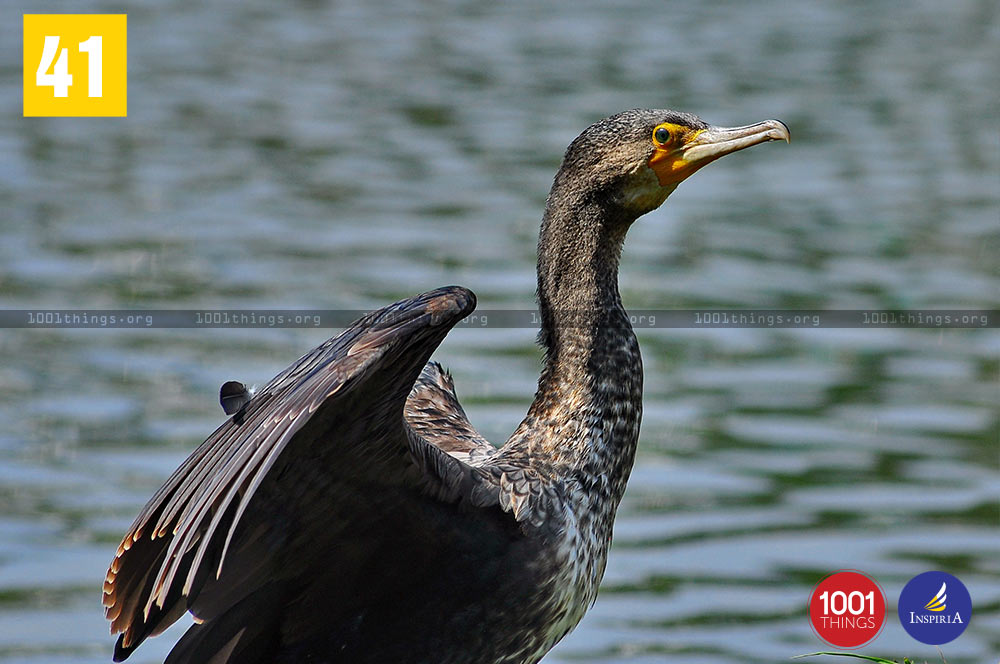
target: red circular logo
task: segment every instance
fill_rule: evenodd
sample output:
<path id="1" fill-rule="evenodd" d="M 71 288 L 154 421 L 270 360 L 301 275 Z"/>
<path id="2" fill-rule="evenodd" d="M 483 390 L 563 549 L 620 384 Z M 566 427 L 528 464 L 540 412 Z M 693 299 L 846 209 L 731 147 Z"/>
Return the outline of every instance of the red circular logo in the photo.
<path id="1" fill-rule="evenodd" d="M 809 609 L 811 624 L 818 637 L 835 648 L 849 649 L 858 648 L 868 643 L 878 636 L 884 625 L 886 609 L 885 596 L 880 586 L 870 577 L 855 570 L 842 570 L 827 576 L 815 588 L 810 598 Z"/>

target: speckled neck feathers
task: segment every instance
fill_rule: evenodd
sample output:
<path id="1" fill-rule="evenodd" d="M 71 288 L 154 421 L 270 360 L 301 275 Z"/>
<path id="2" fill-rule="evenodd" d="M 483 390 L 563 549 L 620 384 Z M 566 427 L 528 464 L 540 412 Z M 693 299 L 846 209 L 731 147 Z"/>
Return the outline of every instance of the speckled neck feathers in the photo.
<path id="1" fill-rule="evenodd" d="M 540 340 L 546 351 L 545 362 L 536 395 L 528 414 L 503 451 L 505 455 L 527 454 L 535 466 L 550 466 L 554 476 L 572 479 L 586 510 L 599 522 L 598 528 L 608 535 L 632 465 L 641 415 L 642 368 L 638 345 L 622 306 L 617 283 L 619 260 L 626 233 L 634 218 L 606 192 L 620 191 L 612 182 L 606 189 L 595 185 L 592 174 L 586 182 L 570 164 L 564 163 L 549 194 L 538 245 L 538 295 L 542 321 Z"/>

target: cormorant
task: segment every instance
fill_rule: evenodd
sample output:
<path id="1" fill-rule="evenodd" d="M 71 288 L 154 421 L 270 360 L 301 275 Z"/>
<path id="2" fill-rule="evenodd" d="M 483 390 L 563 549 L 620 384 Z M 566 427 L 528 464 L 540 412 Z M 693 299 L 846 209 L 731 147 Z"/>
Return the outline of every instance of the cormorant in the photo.
<path id="1" fill-rule="evenodd" d="M 497 450 L 474 430 L 457 400 L 451 378 L 430 356 L 450 329 L 475 309 L 475 294 L 459 286 L 443 287 L 369 313 L 340 334 L 312 350 L 252 395 L 238 382 L 220 395 L 230 417 L 184 461 L 142 510 L 120 544 L 104 583 L 105 613 L 118 637 L 113 658 L 118 662 L 189 610 L 196 621 L 170 652 L 166 664 L 278 663 L 421 664 L 534 664 L 576 625 L 594 600 L 604 572 L 614 517 L 632 467 L 640 424 L 643 373 L 638 345 L 619 295 L 617 279 L 620 252 L 629 226 L 640 216 L 659 207 L 680 182 L 713 159 L 765 141 L 790 138 L 787 127 L 776 119 L 738 128 L 712 127 L 694 115 L 666 110 L 630 110 L 594 123 L 569 145 L 548 197 L 538 244 L 538 296 L 545 361 L 533 403 L 510 439 Z"/>

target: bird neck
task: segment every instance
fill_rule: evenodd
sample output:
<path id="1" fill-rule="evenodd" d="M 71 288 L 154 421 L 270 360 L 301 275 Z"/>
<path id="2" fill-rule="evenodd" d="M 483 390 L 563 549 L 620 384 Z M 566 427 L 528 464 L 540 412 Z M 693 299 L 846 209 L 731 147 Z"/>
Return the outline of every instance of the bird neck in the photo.
<path id="1" fill-rule="evenodd" d="M 586 199 L 581 201 L 565 200 L 555 189 L 550 196 L 543 220 L 538 243 L 538 296 L 542 322 L 540 340 L 547 352 L 547 367 L 555 368 L 564 357 L 561 351 L 573 347 L 576 341 L 594 341 L 609 319 L 623 313 L 618 287 L 618 266 L 626 232 L 632 220 L 621 218 L 622 213 L 601 200 Z"/>
<path id="2" fill-rule="evenodd" d="M 546 208 L 538 244 L 538 296 L 541 319 L 540 341 L 546 352 L 545 365 L 539 385 L 539 393 L 568 388 L 576 390 L 587 388 L 592 381 L 594 371 L 613 368 L 592 362 L 608 345 L 633 334 L 619 296 L 618 269 L 624 239 L 631 220 L 609 204 L 599 199 L 567 200 L 554 188 Z"/>
<path id="3" fill-rule="evenodd" d="M 555 477 L 572 477 L 590 498 L 613 512 L 621 497 L 632 465 L 641 414 L 642 371 L 638 345 L 621 302 L 617 282 L 619 258 L 627 229 L 632 221 L 617 207 L 596 197 L 571 198 L 563 194 L 558 178 L 548 201 L 539 241 L 538 268 L 538 295 L 542 324 L 540 340 L 545 349 L 545 362 L 534 401 L 509 444 L 510 451 L 525 454 L 551 469 Z"/>

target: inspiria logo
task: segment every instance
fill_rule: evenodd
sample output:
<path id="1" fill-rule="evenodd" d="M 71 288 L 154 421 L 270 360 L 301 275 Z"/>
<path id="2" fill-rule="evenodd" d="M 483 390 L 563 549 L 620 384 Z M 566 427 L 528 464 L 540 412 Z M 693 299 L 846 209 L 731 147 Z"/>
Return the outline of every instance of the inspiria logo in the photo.
<path id="1" fill-rule="evenodd" d="M 971 617 L 972 607 L 970 594 L 962 582 L 952 575 L 937 570 L 920 574 L 909 581 L 901 592 L 898 604 L 898 612 L 901 623 L 906 631 L 915 639 L 926 644 L 939 645 L 952 641 L 964 632 Z"/>

